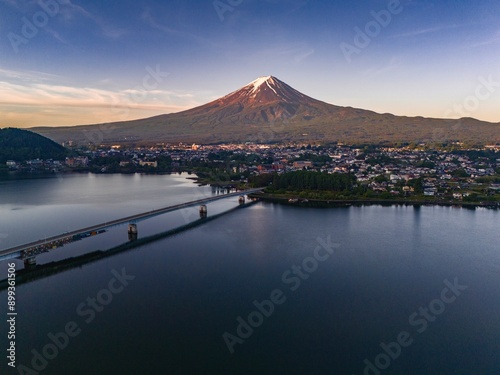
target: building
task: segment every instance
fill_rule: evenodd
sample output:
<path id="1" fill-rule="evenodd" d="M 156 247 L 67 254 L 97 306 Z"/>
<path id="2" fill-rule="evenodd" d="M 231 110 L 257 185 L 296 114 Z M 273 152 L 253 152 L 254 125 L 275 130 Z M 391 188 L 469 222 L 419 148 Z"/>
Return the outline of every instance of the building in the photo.
<path id="1" fill-rule="evenodd" d="M 296 161 L 293 163 L 293 167 L 296 168 L 301 169 L 305 168 L 309 168 L 313 167 L 313 163 L 310 161 Z"/>
<path id="2" fill-rule="evenodd" d="M 140 160 L 139 163 L 140 166 L 147 166 L 155 168 L 157 168 L 158 164 L 157 161 L 150 161 Z"/>
<path id="3" fill-rule="evenodd" d="M 272 165 L 272 169 L 275 170 L 281 170 L 285 169 L 285 165 L 279 162 L 273 162 Z"/>
<path id="4" fill-rule="evenodd" d="M 33 167 L 42 167 L 43 165 L 43 160 L 37 159 L 33 159 L 35 160 L 31 160 L 27 161 L 27 164 Z"/>
<path id="5" fill-rule="evenodd" d="M 67 157 L 65 161 L 65 164 L 70 167 L 87 167 L 88 165 L 88 157 L 86 156 L 82 157 Z"/>
<path id="6" fill-rule="evenodd" d="M 424 189 L 424 196 L 435 196 L 435 195 L 437 191 L 436 189 L 430 188 L 426 188 L 428 189 Z"/>

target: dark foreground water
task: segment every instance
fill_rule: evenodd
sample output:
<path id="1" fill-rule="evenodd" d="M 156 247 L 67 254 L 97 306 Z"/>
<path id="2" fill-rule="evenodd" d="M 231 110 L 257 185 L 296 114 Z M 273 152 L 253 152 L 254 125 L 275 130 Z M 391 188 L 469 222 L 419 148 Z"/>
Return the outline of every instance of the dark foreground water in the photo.
<path id="1" fill-rule="evenodd" d="M 356 207 L 333 209 L 309 209 L 258 203 L 177 235 L 84 266 L 18 286 L 16 351 L 18 370 L 8 368 L 3 358 L 1 374 L 33 373 L 28 370 L 38 367 L 40 374 L 316 374 L 356 375 L 361 374 L 455 375 L 468 374 L 494 375 L 500 373 L 500 288 L 499 211 L 433 207 Z M 1 315 L 5 316 L 6 292 L 0 293 Z M 5 343 L 6 324 L 2 323 L 1 343 Z M 1 262 L 3 276 L 7 265 Z M 168 220 L 181 220 L 179 215 Z"/>

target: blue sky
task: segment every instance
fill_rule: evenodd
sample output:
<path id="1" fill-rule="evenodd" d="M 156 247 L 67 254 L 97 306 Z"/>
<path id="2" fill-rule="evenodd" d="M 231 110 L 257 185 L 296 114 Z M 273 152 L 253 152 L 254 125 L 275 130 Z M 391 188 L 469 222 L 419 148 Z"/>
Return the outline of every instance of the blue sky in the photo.
<path id="1" fill-rule="evenodd" d="M 24 1 L 0 0 L 0 126 L 30 127 L 40 125 L 77 125 L 140 118 L 187 109 L 207 102 L 235 90 L 260 76 L 274 75 L 305 94 L 330 103 L 404 115 L 454 118 L 468 116 L 500 123 L 500 1 L 494 0 L 461 1 L 393 0 L 327 1 L 275 0 L 132 1 L 34 0 Z"/>

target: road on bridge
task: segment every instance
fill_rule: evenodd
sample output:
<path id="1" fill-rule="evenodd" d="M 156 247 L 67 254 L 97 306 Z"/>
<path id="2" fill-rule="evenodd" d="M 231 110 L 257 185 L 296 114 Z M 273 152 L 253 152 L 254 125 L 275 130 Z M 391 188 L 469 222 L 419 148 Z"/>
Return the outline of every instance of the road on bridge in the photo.
<path id="1" fill-rule="evenodd" d="M 181 209 L 203 204 L 222 199 L 237 196 L 255 193 L 263 190 L 263 188 L 256 188 L 232 193 L 224 194 L 166 207 L 147 212 L 142 213 L 111 221 L 80 229 L 54 236 L 44 239 L 6 249 L 0 251 L 0 256 L 5 256 L 17 253 L 30 248 L 65 239 L 66 238 L 105 229 L 114 226 L 146 219 L 155 216 Z"/>

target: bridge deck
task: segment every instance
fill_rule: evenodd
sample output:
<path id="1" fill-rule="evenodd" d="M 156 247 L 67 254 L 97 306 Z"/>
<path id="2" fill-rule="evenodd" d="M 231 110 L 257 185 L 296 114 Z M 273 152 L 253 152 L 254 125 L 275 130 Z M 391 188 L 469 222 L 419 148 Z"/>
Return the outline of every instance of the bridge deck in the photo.
<path id="1" fill-rule="evenodd" d="M 253 189 L 215 196 L 175 205 L 170 206 L 143 213 L 137 214 L 103 223 L 53 236 L 48 238 L 17 246 L 2 250 L 0 250 L 0 257 L 18 253 L 24 250 L 49 243 L 66 239 L 66 238 L 92 232 L 97 231 L 118 225 L 146 219 L 155 216 L 163 214 L 177 210 L 226 198 L 254 193 L 263 190 L 263 188 L 256 189 Z"/>

